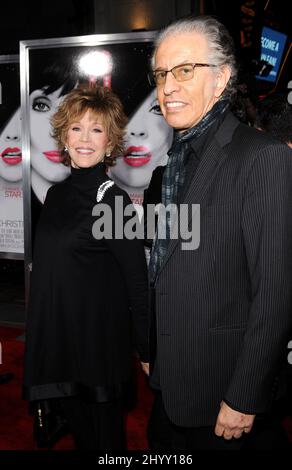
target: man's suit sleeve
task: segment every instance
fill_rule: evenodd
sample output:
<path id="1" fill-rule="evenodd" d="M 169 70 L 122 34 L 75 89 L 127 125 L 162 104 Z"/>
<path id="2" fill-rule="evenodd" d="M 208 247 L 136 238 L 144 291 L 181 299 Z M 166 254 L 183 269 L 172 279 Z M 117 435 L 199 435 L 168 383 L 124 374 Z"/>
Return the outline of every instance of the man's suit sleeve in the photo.
<path id="1" fill-rule="evenodd" d="M 292 325 L 292 153 L 288 146 L 274 144 L 268 146 L 260 152 L 255 160 L 248 178 L 242 210 L 242 229 L 251 284 L 251 296 L 249 320 L 241 352 L 231 381 L 224 397 L 229 406 L 244 413 L 257 414 L 265 411 L 272 397 L 272 390 L 274 381 L 279 365 L 287 353 L 287 344 Z"/>

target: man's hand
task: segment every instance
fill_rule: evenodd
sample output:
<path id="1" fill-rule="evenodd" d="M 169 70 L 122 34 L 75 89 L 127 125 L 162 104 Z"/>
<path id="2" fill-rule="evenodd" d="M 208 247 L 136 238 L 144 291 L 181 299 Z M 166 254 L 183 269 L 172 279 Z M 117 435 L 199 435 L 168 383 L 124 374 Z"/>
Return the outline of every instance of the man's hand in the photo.
<path id="1" fill-rule="evenodd" d="M 141 360 L 141 366 L 144 373 L 148 376 L 149 376 L 149 363 L 143 362 Z"/>
<path id="2" fill-rule="evenodd" d="M 231 408 L 223 401 L 221 404 L 221 408 L 217 418 L 215 429 L 215 435 L 224 437 L 224 439 L 229 440 L 233 438 L 237 439 L 241 437 L 243 433 L 250 433 L 255 417 L 255 415 L 244 414 L 235 410 Z"/>

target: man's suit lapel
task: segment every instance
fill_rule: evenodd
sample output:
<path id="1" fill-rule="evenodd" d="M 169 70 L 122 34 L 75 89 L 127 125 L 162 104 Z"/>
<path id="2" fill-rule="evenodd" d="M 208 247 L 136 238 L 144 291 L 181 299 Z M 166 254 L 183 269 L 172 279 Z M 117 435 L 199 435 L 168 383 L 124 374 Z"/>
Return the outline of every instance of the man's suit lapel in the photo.
<path id="1" fill-rule="evenodd" d="M 230 142 L 235 129 L 239 125 L 239 121 L 230 113 L 228 113 L 225 119 L 203 154 L 200 160 L 200 162 L 194 175 L 189 184 L 189 186 L 185 192 L 183 198 L 178 202 L 181 204 L 198 204 L 202 205 L 210 187 L 220 167 L 223 163 L 227 156 L 227 155 L 222 147 Z M 167 251 L 160 269 L 158 273 L 157 278 L 170 258 L 180 239 L 180 237 L 170 240 Z M 191 222 L 189 218 L 189 227 Z"/>

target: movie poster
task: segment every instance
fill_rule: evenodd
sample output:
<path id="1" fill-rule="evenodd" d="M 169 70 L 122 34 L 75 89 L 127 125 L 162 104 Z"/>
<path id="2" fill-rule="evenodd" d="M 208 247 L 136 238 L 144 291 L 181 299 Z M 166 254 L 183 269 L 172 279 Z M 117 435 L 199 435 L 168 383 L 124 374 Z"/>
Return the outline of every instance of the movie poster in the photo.
<path id="1" fill-rule="evenodd" d="M 89 46 L 66 47 L 35 49 L 29 50 L 29 83 L 30 149 L 32 201 L 35 206 L 43 203 L 48 188 L 53 184 L 67 177 L 70 170 L 63 165 L 55 143 L 50 134 L 50 119 L 66 94 L 80 83 L 89 83 L 97 81 L 112 88 L 120 97 L 129 120 L 126 137 L 125 154 L 117 158 L 116 165 L 109 170 L 109 176 L 122 188 L 126 190 L 135 204 L 141 204 L 143 200 L 143 192 L 148 186 L 154 168 L 158 165 L 164 165 L 167 160 L 167 152 L 172 142 L 172 130 L 165 122 L 160 112 L 154 88 L 150 86 L 148 81 L 149 63 L 152 51 L 152 41 L 121 42 Z"/>
<path id="2" fill-rule="evenodd" d="M 0 56 L 0 257 L 5 255 L 6 258 L 23 258 L 24 249 L 23 232 L 23 202 L 22 179 L 22 157 L 21 140 L 20 117 L 20 85 L 19 62 L 18 56 Z"/>

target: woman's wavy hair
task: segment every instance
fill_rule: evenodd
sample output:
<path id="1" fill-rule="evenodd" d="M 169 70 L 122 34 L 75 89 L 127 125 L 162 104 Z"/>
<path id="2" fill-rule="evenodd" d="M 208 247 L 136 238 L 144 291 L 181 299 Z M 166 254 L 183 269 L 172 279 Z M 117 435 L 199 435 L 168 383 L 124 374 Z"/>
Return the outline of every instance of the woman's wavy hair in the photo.
<path id="1" fill-rule="evenodd" d="M 108 88 L 97 84 L 92 87 L 80 85 L 68 93 L 63 100 L 55 114 L 51 117 L 51 122 L 53 130 L 52 135 L 56 141 L 64 159 L 63 163 L 68 166 L 71 162 L 69 154 L 65 149 L 65 144 L 68 130 L 72 122 L 81 117 L 89 110 L 93 115 L 101 118 L 104 127 L 111 144 L 112 151 L 110 157 L 105 157 L 105 162 L 108 166 L 112 166 L 115 162 L 115 157 L 123 153 L 124 149 L 124 140 L 126 131 L 126 127 L 128 120 L 124 112 L 122 104 L 119 98 Z"/>
<path id="2" fill-rule="evenodd" d="M 230 99 L 236 92 L 235 86 L 237 77 L 237 72 L 234 48 L 234 41 L 224 25 L 215 18 L 210 16 L 200 16 L 198 17 L 190 17 L 176 21 L 162 30 L 158 35 L 155 42 L 155 46 L 151 61 L 152 68 L 154 68 L 155 56 L 157 49 L 165 38 L 172 36 L 176 36 L 182 34 L 197 33 L 205 36 L 208 42 L 209 48 L 209 54 L 208 61 L 218 67 L 226 65 L 230 68 L 231 75 L 227 85 L 222 95 L 222 97 Z"/>

